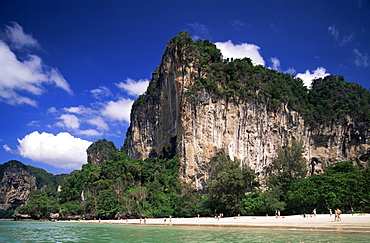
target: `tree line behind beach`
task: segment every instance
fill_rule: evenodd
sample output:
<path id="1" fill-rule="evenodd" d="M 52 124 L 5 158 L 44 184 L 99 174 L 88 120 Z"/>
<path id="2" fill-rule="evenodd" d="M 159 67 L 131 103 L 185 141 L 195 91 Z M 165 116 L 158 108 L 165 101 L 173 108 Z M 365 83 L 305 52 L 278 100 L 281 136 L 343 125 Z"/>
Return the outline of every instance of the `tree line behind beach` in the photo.
<path id="1" fill-rule="evenodd" d="M 221 154 L 213 161 L 209 163 L 212 172 L 204 191 L 198 192 L 190 185 L 180 180 L 179 172 L 180 164 L 177 157 L 167 158 L 150 158 L 143 160 L 134 160 L 122 152 L 118 151 L 100 167 L 92 164 L 84 164 L 82 169 L 74 172 L 62 182 L 60 191 L 56 192 L 46 187 L 32 192 L 26 205 L 16 209 L 17 213 L 28 214 L 35 218 L 48 218 L 51 212 L 67 216 L 110 218 L 165 217 L 171 216 L 178 217 L 213 216 L 221 213 L 225 216 L 244 215 L 260 215 L 273 214 L 278 210 L 285 214 L 296 214 L 311 213 L 314 208 L 320 213 L 328 213 L 330 209 L 340 208 L 344 213 L 352 208 L 358 211 L 370 210 L 370 170 L 353 166 L 352 162 L 340 162 L 333 166 L 326 167 L 323 174 L 306 177 L 307 173 L 306 162 L 302 155 L 303 147 L 302 143 L 296 142 L 290 146 L 280 150 L 265 181 L 258 181 L 257 177 L 253 170 L 246 166 L 240 169 L 238 160 L 232 161 L 227 155 Z"/>

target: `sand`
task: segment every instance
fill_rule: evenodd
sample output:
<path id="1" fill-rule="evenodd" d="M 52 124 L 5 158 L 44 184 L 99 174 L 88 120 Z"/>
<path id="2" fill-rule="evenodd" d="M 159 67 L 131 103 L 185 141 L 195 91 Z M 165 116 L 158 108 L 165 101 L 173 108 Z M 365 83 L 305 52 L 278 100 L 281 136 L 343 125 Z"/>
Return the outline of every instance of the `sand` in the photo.
<path id="1" fill-rule="evenodd" d="M 146 224 L 144 224 L 144 219 L 142 219 L 141 225 L 150 225 L 175 226 L 203 226 L 226 227 L 236 227 L 259 228 L 271 228 L 295 230 L 296 229 L 314 230 L 347 231 L 370 231 L 370 214 L 341 214 L 342 221 L 338 222 L 334 222 L 334 215 L 330 216 L 329 214 L 319 214 L 315 217 L 309 215 L 304 218 L 303 215 L 284 216 L 277 218 L 274 216 L 250 216 L 230 217 L 226 217 L 218 219 L 202 217 L 198 218 L 171 218 L 173 219 L 166 218 L 166 222 L 163 218 L 150 218 L 146 219 Z M 140 225 L 140 219 L 127 219 L 122 220 L 86 220 L 78 221 L 76 222 L 91 223 L 122 224 Z"/>

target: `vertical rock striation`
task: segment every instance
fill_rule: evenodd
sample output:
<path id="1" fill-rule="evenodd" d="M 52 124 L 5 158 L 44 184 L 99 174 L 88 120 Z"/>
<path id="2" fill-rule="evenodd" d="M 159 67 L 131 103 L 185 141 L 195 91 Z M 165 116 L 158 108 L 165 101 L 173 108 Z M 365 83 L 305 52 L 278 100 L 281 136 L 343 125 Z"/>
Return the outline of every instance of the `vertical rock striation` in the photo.
<path id="1" fill-rule="evenodd" d="M 133 105 L 131 113 L 131 121 L 123 148 L 128 155 L 136 159 L 143 159 L 149 157 L 162 156 L 172 149 L 179 158 L 181 163 L 181 175 L 184 180 L 193 182 L 197 189 L 201 190 L 209 175 L 210 161 L 222 151 L 226 152 L 231 158 L 240 160 L 240 166 L 247 165 L 256 171 L 263 178 L 279 149 L 290 144 L 294 140 L 303 141 L 309 168 L 311 173 L 321 173 L 321 163 L 328 164 L 348 160 L 355 161 L 360 165 L 366 162 L 369 157 L 369 130 L 366 122 L 347 116 L 335 122 L 328 124 L 317 124 L 313 127 L 306 125 L 304 117 L 284 104 L 274 111 L 268 109 L 264 103 L 252 100 L 246 101 L 236 97 L 229 99 L 220 96 L 204 88 L 200 88 L 194 93 L 192 89 L 198 79 L 207 77 L 207 73 L 203 71 L 199 62 L 199 50 L 193 48 L 183 39 L 190 38 L 183 32 L 168 42 L 160 65 L 154 72 L 146 93 L 138 98 Z"/>

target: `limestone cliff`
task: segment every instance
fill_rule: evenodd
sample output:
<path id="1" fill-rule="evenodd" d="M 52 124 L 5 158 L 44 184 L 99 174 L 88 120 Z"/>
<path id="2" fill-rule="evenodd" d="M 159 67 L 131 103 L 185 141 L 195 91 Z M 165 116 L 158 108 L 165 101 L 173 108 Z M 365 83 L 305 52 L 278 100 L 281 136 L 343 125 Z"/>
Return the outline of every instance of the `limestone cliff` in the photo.
<path id="1" fill-rule="evenodd" d="M 231 157 L 239 160 L 241 166 L 248 165 L 256 171 L 262 179 L 276 155 L 279 148 L 289 145 L 294 140 L 303 141 L 307 160 L 307 168 L 312 173 L 321 173 L 321 164 L 332 164 L 338 161 L 352 160 L 361 165 L 369 159 L 370 139 L 368 121 L 347 115 L 329 122 L 308 124 L 306 116 L 297 109 L 291 107 L 288 102 L 281 102 L 272 109 L 263 100 L 259 99 L 261 91 L 260 85 L 250 86 L 246 92 L 242 91 L 245 96 L 258 98 L 242 98 L 227 91 L 221 93 L 217 91 L 221 86 L 220 82 L 212 88 L 213 83 L 206 83 L 209 87 L 199 86 L 200 82 L 217 78 L 217 72 L 210 74 L 207 64 L 213 62 L 219 62 L 216 55 L 211 54 L 205 58 L 203 54 L 207 47 L 198 48 L 192 44 L 187 33 L 183 32 L 168 42 L 160 66 L 155 70 L 146 93 L 138 98 L 133 105 L 131 113 L 131 123 L 127 133 L 123 149 L 130 156 L 137 159 L 160 156 L 172 149 L 181 160 L 181 174 L 184 180 L 193 182 L 197 189 L 202 189 L 209 175 L 209 163 L 219 152 L 224 151 Z M 257 73 L 252 76 L 266 83 L 262 74 Z M 262 66 L 254 69 L 263 70 Z M 273 104 L 277 100 L 270 99 Z M 221 81 L 227 78 L 219 77 Z M 225 71 L 222 75 L 229 75 Z"/>
<path id="2" fill-rule="evenodd" d="M 30 192 L 36 188 L 36 179 L 30 172 L 27 166 L 17 161 L 10 161 L 1 165 L 0 176 L 0 210 L 9 210 L 14 209 L 25 204 L 28 196 Z"/>

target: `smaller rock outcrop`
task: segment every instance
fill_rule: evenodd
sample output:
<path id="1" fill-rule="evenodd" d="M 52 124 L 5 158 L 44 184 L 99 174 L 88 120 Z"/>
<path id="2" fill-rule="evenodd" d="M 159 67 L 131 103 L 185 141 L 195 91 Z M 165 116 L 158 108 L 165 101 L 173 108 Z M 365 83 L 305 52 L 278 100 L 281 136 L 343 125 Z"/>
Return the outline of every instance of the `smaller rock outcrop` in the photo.
<path id="1" fill-rule="evenodd" d="M 112 158 L 112 154 L 116 153 L 118 150 L 115 146 L 113 142 L 103 139 L 95 142 L 90 145 L 87 150 L 87 162 L 91 164 L 98 165 L 100 168 L 104 162 L 111 159 Z"/>

